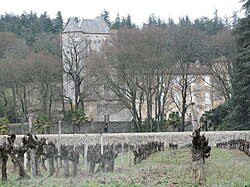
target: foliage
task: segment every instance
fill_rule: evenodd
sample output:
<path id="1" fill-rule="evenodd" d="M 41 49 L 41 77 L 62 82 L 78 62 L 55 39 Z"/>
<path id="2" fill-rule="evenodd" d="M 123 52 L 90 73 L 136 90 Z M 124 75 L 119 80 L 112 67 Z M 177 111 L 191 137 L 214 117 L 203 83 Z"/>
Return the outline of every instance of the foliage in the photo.
<path id="1" fill-rule="evenodd" d="M 4 116 L 5 112 L 5 107 L 2 99 L 0 99 L 0 117 Z"/>
<path id="2" fill-rule="evenodd" d="M 19 36 L 20 36 L 26 40 L 29 45 L 31 45 L 34 41 L 35 35 L 38 33 L 45 32 L 58 33 L 62 30 L 63 26 L 63 21 L 62 16 L 60 11 L 58 12 L 56 17 L 55 19 L 51 19 L 46 12 L 42 13 L 38 18 L 37 14 L 31 11 L 30 13 L 23 12 L 21 15 L 17 15 L 6 13 L 5 15 L 1 15 L 0 20 L 0 32 L 12 32 Z"/>
<path id="3" fill-rule="evenodd" d="M 6 134 L 7 132 L 7 126 L 9 123 L 9 121 L 7 117 L 1 117 L 0 120 L 0 134 L 3 135 L 1 134 Z"/>
<path id="4" fill-rule="evenodd" d="M 117 15 L 114 22 L 112 24 L 111 28 L 113 29 L 117 29 L 118 30 L 121 26 L 121 19 L 119 14 L 117 14 Z"/>
<path id="5" fill-rule="evenodd" d="M 43 134 L 45 133 L 47 129 L 49 129 L 51 123 L 47 115 L 43 115 L 43 114 L 39 116 L 34 120 L 33 124 L 34 126 L 34 127 L 38 132 Z"/>
<path id="6" fill-rule="evenodd" d="M 151 131 L 149 123 L 149 121 L 146 117 L 142 124 L 141 131 L 142 132 L 150 132 Z M 151 130 L 154 131 L 154 129 Z"/>
<path id="7" fill-rule="evenodd" d="M 83 110 L 79 108 L 75 110 L 74 110 L 71 115 L 71 118 L 72 124 L 77 125 L 78 125 L 82 122 L 86 120 L 87 120 L 87 118 Z"/>
<path id="8" fill-rule="evenodd" d="M 108 11 L 104 9 L 101 14 L 101 16 L 104 20 L 108 26 L 109 27 L 111 27 L 111 23 L 109 15 L 109 12 Z"/>
<path id="9" fill-rule="evenodd" d="M 249 78 L 250 72 L 250 44 L 249 46 L 250 38 L 250 34 L 249 30 L 250 24 L 250 17 L 249 13 L 250 7 L 250 0 L 242 2 L 246 3 L 243 6 L 246 12 L 246 17 L 239 20 L 239 21 L 235 28 L 235 34 L 237 38 L 238 47 L 237 60 L 234 64 L 233 75 L 232 85 L 233 89 L 233 93 L 231 103 L 231 107 L 232 111 L 226 119 L 227 123 L 226 125 L 228 128 L 237 130 L 250 129 L 250 85 L 250 76 Z"/>
<path id="10" fill-rule="evenodd" d="M 221 129 L 226 130 L 230 130 L 225 125 L 225 119 L 228 115 L 230 112 L 230 104 L 231 103 L 228 102 L 224 103 L 215 108 L 210 110 L 211 111 L 207 111 L 201 116 L 200 121 L 205 127 L 206 131 L 209 127 L 213 126 L 214 130 L 219 127 Z"/>
<path id="11" fill-rule="evenodd" d="M 169 118 L 166 120 L 166 124 L 167 126 L 171 126 L 173 130 L 180 127 L 181 123 L 181 119 L 178 112 L 173 112 L 169 114 Z"/>
<path id="12" fill-rule="evenodd" d="M 114 29 L 118 29 L 117 30 L 121 28 L 122 27 L 126 27 L 132 29 L 130 28 L 135 28 L 136 26 L 132 21 L 130 13 L 129 15 L 128 13 L 127 17 L 121 17 L 121 19 L 119 14 L 118 13 L 114 21 L 110 24 L 110 28 Z"/>
<path id="13" fill-rule="evenodd" d="M 167 26 L 167 25 L 164 20 L 162 20 L 159 16 L 158 18 L 153 14 L 151 14 L 148 19 L 148 25 L 151 26 L 160 26 L 158 27 L 163 26 Z"/>
<path id="14" fill-rule="evenodd" d="M 209 35 L 214 35 L 218 33 L 221 30 L 227 26 L 225 22 L 220 18 L 218 16 L 218 10 L 215 10 L 214 15 L 215 16 L 211 19 L 210 19 L 207 17 L 203 17 L 196 19 L 195 18 L 194 25 L 195 27 L 205 32 Z"/>

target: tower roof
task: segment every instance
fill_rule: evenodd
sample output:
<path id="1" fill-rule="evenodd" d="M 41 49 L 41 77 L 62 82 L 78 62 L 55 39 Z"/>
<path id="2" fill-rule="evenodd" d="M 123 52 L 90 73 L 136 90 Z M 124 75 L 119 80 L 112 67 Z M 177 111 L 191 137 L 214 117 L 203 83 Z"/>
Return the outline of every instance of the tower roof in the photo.
<path id="1" fill-rule="evenodd" d="M 82 19 L 82 21 L 78 25 L 74 19 L 75 18 L 71 18 L 69 22 L 66 26 L 63 32 L 63 33 L 68 32 L 80 32 L 96 34 L 108 34 L 109 32 L 109 28 L 105 21 L 100 17 L 95 18 L 97 19 Z"/>
<path id="2" fill-rule="evenodd" d="M 63 32 L 63 33 L 66 32 L 81 32 L 80 28 L 74 19 L 75 18 L 71 18 L 67 25 L 66 26 Z"/>

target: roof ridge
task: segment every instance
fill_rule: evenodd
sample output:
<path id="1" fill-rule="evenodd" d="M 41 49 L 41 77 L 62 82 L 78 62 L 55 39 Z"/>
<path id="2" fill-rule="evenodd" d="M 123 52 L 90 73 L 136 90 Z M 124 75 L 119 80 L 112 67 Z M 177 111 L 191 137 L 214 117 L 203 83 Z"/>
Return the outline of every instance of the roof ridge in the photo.
<path id="1" fill-rule="evenodd" d="M 98 17 L 95 19 L 83 19 L 77 24 L 75 20 L 72 17 L 66 26 L 63 32 L 77 32 L 94 33 L 92 34 L 96 33 L 101 34 L 99 33 L 108 34 L 110 29 L 107 24 L 103 19 L 103 18 Z"/>

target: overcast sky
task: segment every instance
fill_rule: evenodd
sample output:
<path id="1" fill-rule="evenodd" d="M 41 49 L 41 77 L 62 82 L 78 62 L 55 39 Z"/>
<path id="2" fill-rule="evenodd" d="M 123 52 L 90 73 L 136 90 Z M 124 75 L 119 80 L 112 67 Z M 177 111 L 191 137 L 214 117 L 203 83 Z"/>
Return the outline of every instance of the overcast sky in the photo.
<path id="1" fill-rule="evenodd" d="M 179 17 L 182 17 L 188 15 L 191 20 L 205 16 L 211 18 L 213 17 L 213 13 L 217 8 L 219 17 L 231 17 L 234 11 L 237 11 L 241 9 L 242 5 L 238 0 L 119 0 L 50 0 L 0 0 L 0 14 L 11 13 L 21 15 L 24 11 L 28 13 L 31 11 L 35 12 L 39 15 L 45 11 L 49 14 L 50 18 L 54 18 L 57 12 L 60 10 L 65 21 L 70 17 L 76 16 L 77 17 L 89 19 L 93 19 L 99 15 L 104 9 L 110 12 L 110 19 L 113 21 L 119 12 L 121 18 L 122 16 L 126 17 L 130 13 L 133 22 L 137 25 L 142 25 L 143 22 L 147 22 L 149 15 L 154 14 L 155 16 L 165 20 L 172 18 L 177 22 Z"/>

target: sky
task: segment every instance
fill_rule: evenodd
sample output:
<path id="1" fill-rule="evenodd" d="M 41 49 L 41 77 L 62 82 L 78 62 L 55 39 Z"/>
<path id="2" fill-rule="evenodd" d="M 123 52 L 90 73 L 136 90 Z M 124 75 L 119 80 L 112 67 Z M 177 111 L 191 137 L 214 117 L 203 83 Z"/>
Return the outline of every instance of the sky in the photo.
<path id="1" fill-rule="evenodd" d="M 234 11 L 239 11 L 243 5 L 239 1 L 241 0 L 119 0 L 50 0 L 0 0 L 0 15 L 5 15 L 5 13 L 12 13 L 16 15 L 20 15 L 24 12 L 28 13 L 31 11 L 37 13 L 39 15 L 45 11 L 47 12 L 51 19 L 55 17 L 57 12 L 61 11 L 65 23 L 68 17 L 77 17 L 87 19 L 93 19 L 99 16 L 104 9 L 108 11 L 110 16 L 111 21 L 115 20 L 116 15 L 119 13 L 120 17 L 125 17 L 130 13 L 132 20 L 132 22 L 139 26 L 147 22 L 149 15 L 153 14 L 158 17 L 166 21 L 170 18 L 177 22 L 180 17 L 183 17 L 188 15 L 191 20 L 205 16 L 209 18 L 213 18 L 213 13 L 217 8 L 219 17 L 223 18 L 232 16 Z"/>

